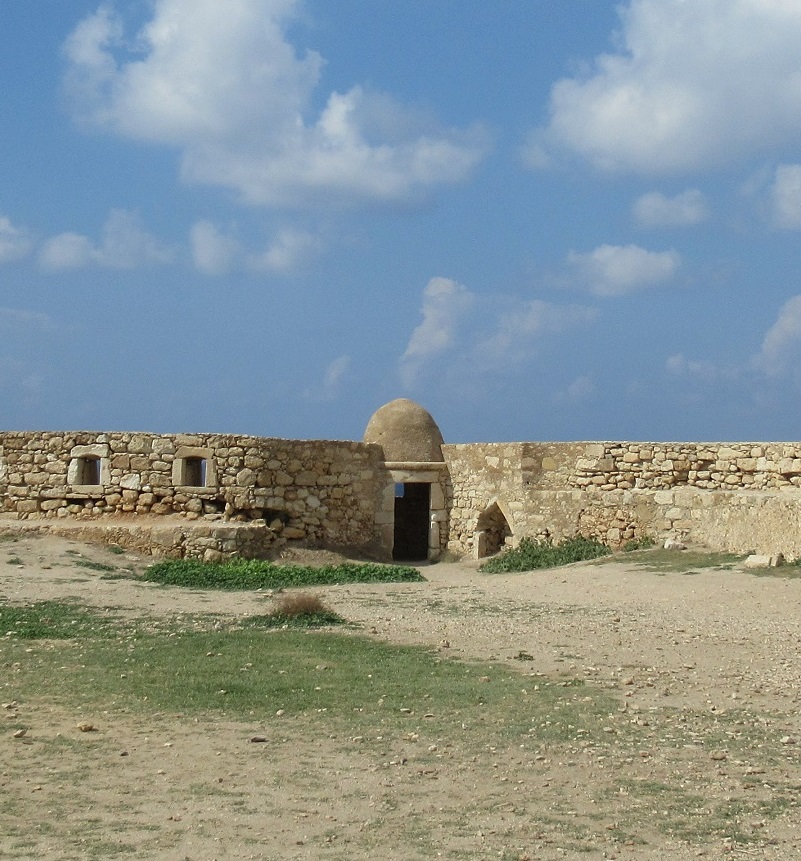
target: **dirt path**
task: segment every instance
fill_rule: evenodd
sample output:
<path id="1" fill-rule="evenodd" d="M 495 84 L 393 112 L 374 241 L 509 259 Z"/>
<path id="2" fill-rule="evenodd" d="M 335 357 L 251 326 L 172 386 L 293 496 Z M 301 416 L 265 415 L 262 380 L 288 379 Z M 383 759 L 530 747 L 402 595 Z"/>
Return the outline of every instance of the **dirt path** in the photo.
<path id="1" fill-rule="evenodd" d="M 604 769 L 604 755 L 588 760 L 580 746 L 550 756 L 501 762 L 487 776 L 485 760 L 445 756 L 432 775 L 401 776 L 391 762 L 399 748 L 342 753 L 343 740 L 312 735 L 301 752 L 291 737 L 243 757 L 241 724 L 211 726 L 162 717 L 144 727 L 120 714 L 114 718 L 115 732 L 93 740 L 95 755 L 107 762 L 90 780 L 75 782 L 73 753 L 65 752 L 63 762 L 44 759 L 35 746 L 13 746 L 6 731 L 0 741 L 0 791 L 26 796 L 25 810 L 33 812 L 29 855 L 20 837 L 5 846 L 11 858 L 55 859 L 101 857 L 188 859 L 235 858 L 389 858 L 403 861 L 430 856 L 430 846 L 441 844 L 450 858 L 692 858 L 700 855 L 789 859 L 801 854 L 800 818 L 801 767 L 795 742 L 801 739 L 801 580 L 755 576 L 742 570 L 654 573 L 632 564 L 613 561 L 518 575 L 483 575 L 472 562 L 425 566 L 426 583 L 333 587 L 316 590 L 362 633 L 390 642 L 423 644 L 437 648 L 443 656 L 506 662 L 521 673 L 587 681 L 612 693 L 625 720 L 648 727 L 647 716 L 669 722 L 679 714 L 724 715 L 736 712 L 782 727 L 782 797 L 795 792 L 786 814 L 765 824 L 753 819 L 747 827 L 765 829 L 766 838 L 749 848 L 717 839 L 697 845 L 679 840 L 605 841 L 597 836 L 564 840 L 564 827 L 547 814 L 556 794 L 584 823 L 593 821 L 592 804 L 582 793 Z M 104 579 L 90 563 L 139 570 L 147 560 L 52 537 L 29 537 L 0 543 L 0 599 L 17 603 L 66 598 L 139 616 L 166 617 L 212 613 L 228 617 L 264 612 L 271 599 L 264 594 L 188 591 L 121 579 Z M 108 840 L 106 850 L 71 848 L 48 843 L 48 811 L 64 811 L 65 793 L 75 801 L 65 809 L 78 818 L 93 808 Z M 706 749 L 686 765 L 686 780 L 715 769 L 716 798 L 741 792 L 749 765 L 715 762 Z M 636 754 L 615 764 L 643 782 L 658 771 L 655 758 Z M 27 717 L 45 723 L 51 738 L 74 727 L 74 716 L 40 711 Z M 394 838 L 418 821 L 427 838 L 398 845 Z M 324 783 L 309 785 L 307 770 L 326 775 Z M 540 825 L 531 826 L 531 806 L 538 798 Z M 520 787 L 526 787 L 527 817 L 521 819 Z M 124 818 L 119 836 L 120 850 L 110 823 Z M 752 792 L 776 793 L 767 779 Z M 213 798 L 190 787 L 215 786 Z M 615 831 L 602 817 L 593 827 Z M 139 755 L 121 758 L 122 747 Z M 471 809 L 469 824 L 459 811 Z"/>

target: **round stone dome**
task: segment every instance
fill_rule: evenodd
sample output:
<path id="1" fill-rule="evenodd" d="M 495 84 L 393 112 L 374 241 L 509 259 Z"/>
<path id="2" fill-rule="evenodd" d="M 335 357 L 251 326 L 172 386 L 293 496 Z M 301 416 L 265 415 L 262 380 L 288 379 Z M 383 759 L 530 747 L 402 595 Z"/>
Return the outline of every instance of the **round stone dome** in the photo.
<path id="1" fill-rule="evenodd" d="M 385 460 L 389 462 L 444 462 L 442 453 L 443 437 L 436 423 L 430 414 L 419 404 L 404 398 L 391 401 L 377 410 L 369 421 L 363 439 L 365 443 L 377 444 L 383 447 Z"/>

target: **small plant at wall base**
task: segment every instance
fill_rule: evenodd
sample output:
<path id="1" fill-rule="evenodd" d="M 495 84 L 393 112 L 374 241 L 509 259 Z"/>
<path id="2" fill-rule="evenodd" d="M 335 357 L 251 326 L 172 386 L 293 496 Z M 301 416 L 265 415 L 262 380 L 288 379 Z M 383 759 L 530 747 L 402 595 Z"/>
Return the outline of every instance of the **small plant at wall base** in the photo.
<path id="1" fill-rule="evenodd" d="M 550 539 L 539 541 L 527 538 L 523 538 L 517 548 L 507 550 L 482 565 L 479 570 L 488 573 L 520 572 L 553 567 L 594 559 L 611 554 L 610 548 L 594 539 L 578 536 L 564 539 L 557 544 Z"/>
<path id="2" fill-rule="evenodd" d="M 627 541 L 622 548 L 624 552 L 630 552 L 653 548 L 656 544 L 656 540 L 647 535 Z"/>

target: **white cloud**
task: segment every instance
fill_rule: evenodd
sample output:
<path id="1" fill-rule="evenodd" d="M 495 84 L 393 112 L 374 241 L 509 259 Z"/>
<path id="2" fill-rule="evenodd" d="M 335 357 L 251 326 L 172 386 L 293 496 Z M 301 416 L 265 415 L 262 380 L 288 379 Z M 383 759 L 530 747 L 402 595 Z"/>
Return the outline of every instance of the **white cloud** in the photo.
<path id="1" fill-rule="evenodd" d="M 636 221 L 643 227 L 677 227 L 694 225 L 705 221 L 710 215 L 704 194 L 696 189 L 690 189 L 670 198 L 659 192 L 651 192 L 643 195 L 636 200 L 632 209 Z"/>
<path id="2" fill-rule="evenodd" d="M 326 369 L 323 381 L 323 392 L 326 400 L 332 400 L 337 394 L 344 378 L 350 368 L 351 360 L 349 356 L 343 355 L 333 360 Z"/>
<path id="3" fill-rule="evenodd" d="M 554 397 L 555 402 L 562 403 L 576 404 L 590 400 L 597 392 L 597 388 L 593 379 L 590 375 L 581 375 L 573 380 L 563 391 L 558 391 Z"/>
<path id="4" fill-rule="evenodd" d="M 467 288 L 451 279 L 436 276 L 429 281 L 423 293 L 423 301 L 421 311 L 423 320 L 413 331 L 405 351 L 400 360 L 400 369 L 402 381 L 406 389 L 413 386 L 423 365 L 433 357 L 444 352 L 454 344 L 456 330 L 461 321 L 474 305 L 475 297 Z"/>
<path id="5" fill-rule="evenodd" d="M 44 270 L 59 271 L 95 265 L 106 268 L 131 269 L 146 265 L 170 263 L 174 252 L 146 231 L 138 215 L 124 210 L 116 209 L 111 211 L 103 228 L 101 241 L 96 247 L 87 236 L 69 232 L 60 234 L 47 240 L 40 249 L 39 261 Z"/>
<path id="6" fill-rule="evenodd" d="M 517 304 L 513 310 L 501 314 L 495 322 L 491 333 L 477 344 L 475 353 L 480 366 L 486 369 L 493 369 L 518 363 L 527 357 L 546 335 L 566 332 L 589 323 L 597 316 L 597 309 L 582 305 L 559 305 L 539 300 L 532 300 Z"/>
<path id="7" fill-rule="evenodd" d="M 796 140 L 801 132 L 801 74 L 797 63 L 801 48 L 801 4 L 793 0 L 632 0 L 619 10 L 621 27 L 616 52 L 597 56 L 589 76 L 562 79 L 552 86 L 548 127 L 533 132 L 528 143 L 531 167 L 542 165 L 548 151 L 571 150 L 604 169 L 646 172 L 681 171 L 729 162 L 737 158 Z"/>
<path id="8" fill-rule="evenodd" d="M 8 217 L 0 216 L 0 264 L 17 260 L 27 255 L 31 249 L 33 244 L 30 236 L 26 231 L 15 227 Z"/>
<path id="9" fill-rule="evenodd" d="M 234 268 L 242 253 L 242 248 L 240 243 L 234 236 L 223 233 L 211 222 L 204 219 L 195 223 L 190 230 L 190 242 L 193 262 L 197 270 L 204 274 L 212 276 L 225 274 Z"/>
<path id="10" fill-rule="evenodd" d="M 288 228 L 279 231 L 275 238 L 265 252 L 252 255 L 249 259 L 249 263 L 252 269 L 282 274 L 290 272 L 302 267 L 319 253 L 321 244 L 317 237 L 306 231 Z"/>
<path id="11" fill-rule="evenodd" d="M 688 360 L 682 353 L 671 355 L 666 361 L 665 367 L 672 374 L 678 376 L 685 376 L 693 378 L 705 383 L 711 383 L 717 380 L 721 375 L 721 370 L 713 363 L 708 361 Z"/>
<path id="12" fill-rule="evenodd" d="M 321 384 L 304 390 L 304 397 L 310 400 L 320 402 L 332 402 L 338 397 L 351 366 L 351 358 L 347 355 L 342 355 L 331 361 L 326 367 Z"/>
<path id="13" fill-rule="evenodd" d="M 751 366 L 769 376 L 777 376 L 789 369 L 796 367 L 801 356 L 801 295 L 796 295 L 787 301 L 780 310 L 776 321 L 764 336 L 760 350 L 751 360 Z"/>
<path id="14" fill-rule="evenodd" d="M 487 150 L 486 136 L 479 130 L 447 131 L 418 113 L 404 109 L 387 96 L 355 86 L 345 93 L 331 92 L 319 117 L 312 116 L 312 100 L 324 60 L 314 51 L 299 52 L 286 38 L 286 28 L 297 12 L 298 0 L 154 0 L 154 15 L 131 43 L 124 42 L 122 24 L 110 5 L 105 5 L 76 28 L 65 45 L 69 66 L 66 84 L 77 117 L 84 123 L 132 138 L 178 147 L 181 152 L 184 180 L 223 186 L 237 191 L 248 203 L 272 205 L 303 205 L 325 199 L 347 204 L 359 199 L 396 201 L 414 197 L 437 184 L 457 182 L 465 178 Z"/>
<path id="15" fill-rule="evenodd" d="M 17 332 L 24 330 L 32 330 L 47 331 L 55 327 L 50 317 L 44 314 L 27 310 L 4 307 L 0 307 L 0 331 Z"/>
<path id="16" fill-rule="evenodd" d="M 568 333 L 591 323 L 598 315 L 597 309 L 579 304 L 560 305 L 536 299 L 525 301 L 500 295 L 479 296 L 452 279 L 440 277 L 431 279 L 424 290 L 421 312 L 423 320 L 414 330 L 399 363 L 400 378 L 405 388 L 415 388 L 424 377 L 424 372 L 431 363 L 436 362 L 437 376 L 464 390 L 470 390 L 481 375 L 504 372 L 530 359 L 553 336 Z"/>
<path id="17" fill-rule="evenodd" d="M 44 243 L 39 253 L 39 263 L 45 270 L 54 271 L 82 268 L 90 264 L 93 259 L 93 249 L 91 243 L 87 237 L 76 233 L 66 232 L 51 238 Z"/>
<path id="18" fill-rule="evenodd" d="M 775 225 L 781 228 L 796 230 L 801 230 L 801 165 L 794 164 L 792 165 L 780 165 L 776 170 L 771 193 Z"/>
<path id="19" fill-rule="evenodd" d="M 667 282 L 674 277 L 681 264 L 680 255 L 675 251 L 653 252 L 632 244 L 625 246 L 602 245 L 588 253 L 570 252 L 566 260 L 579 284 L 597 296 L 610 297 L 625 295 Z"/>

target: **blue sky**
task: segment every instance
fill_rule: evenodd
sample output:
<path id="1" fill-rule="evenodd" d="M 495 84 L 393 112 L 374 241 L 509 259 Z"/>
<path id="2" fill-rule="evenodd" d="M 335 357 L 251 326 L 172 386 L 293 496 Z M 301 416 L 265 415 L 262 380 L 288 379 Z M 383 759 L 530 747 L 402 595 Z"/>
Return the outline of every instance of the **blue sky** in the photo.
<path id="1" fill-rule="evenodd" d="M 433 412 L 447 441 L 611 439 L 745 440 L 801 439 L 801 70 L 801 4 L 793 0 L 466 1 L 462 0 L 125 0 L 4 0 L 0 13 L 0 167 L 0 427 L 8 430 L 71 429 L 228 432 L 299 438 L 359 438 L 373 410 L 394 397 L 411 397 Z"/>

